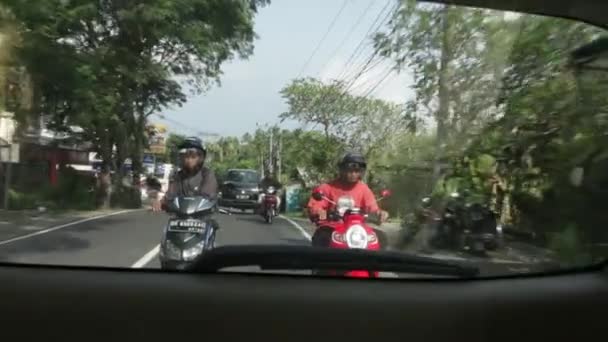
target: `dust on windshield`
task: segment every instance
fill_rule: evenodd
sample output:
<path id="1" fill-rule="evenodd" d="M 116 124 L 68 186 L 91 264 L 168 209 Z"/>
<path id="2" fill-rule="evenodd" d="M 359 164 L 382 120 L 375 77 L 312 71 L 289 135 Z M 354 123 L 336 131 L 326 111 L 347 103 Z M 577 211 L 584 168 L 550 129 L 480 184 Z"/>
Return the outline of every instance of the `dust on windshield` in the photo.
<path id="1" fill-rule="evenodd" d="M 0 261 L 17 263 L 185 269 L 221 246 L 277 245 L 290 273 L 289 258 L 305 258 L 298 247 L 318 244 L 328 250 L 362 249 L 381 255 L 388 250 L 479 270 L 479 276 L 542 272 L 603 262 L 608 254 L 608 216 L 604 207 L 608 200 L 608 77 L 605 30 L 580 22 L 527 14 L 411 1 L 267 1 L 263 0 L 166 2 L 0 0 Z M 412 277 L 418 274 L 378 271 L 360 273 L 332 270 L 318 263 L 298 272 L 335 275 Z M 282 184 L 277 193 L 260 193 L 257 187 L 243 189 L 223 181 L 257 183 Z M 202 192 L 218 200 L 203 206 L 191 199 Z M 364 260 L 350 259 L 353 269 L 365 269 Z M 337 208 L 346 195 L 352 203 L 348 208 Z M 256 265 L 241 269 L 257 273 Z"/>

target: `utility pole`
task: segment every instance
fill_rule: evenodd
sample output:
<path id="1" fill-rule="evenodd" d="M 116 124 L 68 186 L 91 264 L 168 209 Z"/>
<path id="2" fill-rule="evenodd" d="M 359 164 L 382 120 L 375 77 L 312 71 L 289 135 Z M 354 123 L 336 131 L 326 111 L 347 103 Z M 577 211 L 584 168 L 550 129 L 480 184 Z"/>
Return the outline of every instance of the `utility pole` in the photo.
<path id="1" fill-rule="evenodd" d="M 12 175 L 11 176 L 12 160 L 12 148 L 11 144 L 6 145 L 1 147 L 8 147 L 8 160 L 4 164 L 4 179 L 5 183 L 4 186 L 3 203 L 4 209 L 9 209 L 9 194 L 11 182 L 10 182 Z"/>
<path id="2" fill-rule="evenodd" d="M 282 135 L 280 135 L 279 138 L 278 142 L 277 161 L 277 166 L 278 170 L 277 175 L 278 180 L 280 180 L 282 172 Z"/>
<path id="3" fill-rule="evenodd" d="M 273 160 L 274 162 L 273 145 L 273 129 L 271 126 L 270 130 L 269 147 L 268 170 L 269 174 L 273 174 L 274 169 Z"/>

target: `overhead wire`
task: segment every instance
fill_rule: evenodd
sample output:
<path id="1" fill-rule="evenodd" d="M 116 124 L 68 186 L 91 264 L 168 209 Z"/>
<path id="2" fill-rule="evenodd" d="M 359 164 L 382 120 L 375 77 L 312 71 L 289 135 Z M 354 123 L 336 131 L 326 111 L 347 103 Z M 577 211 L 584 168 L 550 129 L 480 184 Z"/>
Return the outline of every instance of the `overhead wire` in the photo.
<path id="1" fill-rule="evenodd" d="M 367 59 L 363 65 L 360 69 L 350 81 L 345 80 L 339 82 L 346 82 L 342 94 L 335 99 L 334 103 L 338 102 L 348 94 L 352 87 L 359 79 L 363 75 L 370 70 L 376 67 L 384 59 L 380 58 L 375 64 L 371 64 L 377 56 L 379 51 L 376 48 L 372 53 Z M 392 9 L 387 12 L 382 20 L 379 23 L 378 21 L 385 12 L 387 6 L 384 7 L 370 27 L 367 35 L 363 38 L 362 43 L 366 39 L 374 27 L 373 33 L 377 33 L 380 29 L 389 18 L 398 8 L 398 4 L 395 4 Z M 380 83 L 384 81 L 388 75 L 385 75 L 380 81 Z M 377 88 L 378 84 L 371 88 L 372 89 Z M 368 96 L 371 92 L 367 91 Z M 363 97 L 360 98 L 361 102 L 364 97 Z M 362 45 L 359 43 L 358 47 Z"/>
<path id="2" fill-rule="evenodd" d="M 337 54 L 338 52 L 344 45 L 352 35 L 356 29 L 360 24 L 362 20 L 367 14 L 376 1 L 374 0 L 370 0 L 370 2 L 368 5 L 360 15 L 355 22 L 349 29 L 347 35 L 343 39 L 336 47 L 333 51 L 329 56 L 330 56 L 326 62 L 320 70 L 322 73 Z"/>
<path id="3" fill-rule="evenodd" d="M 388 8 L 390 4 L 387 0 L 387 4 L 383 7 L 374 20 L 370 26 L 362 39 L 356 47 L 345 63 L 340 74 L 338 75 L 337 79 L 340 79 L 345 76 L 348 71 L 348 68 L 358 57 L 362 53 L 364 44 L 369 37 L 372 32 L 375 33 L 377 32 L 382 24 L 376 28 L 378 22 L 382 16 Z M 385 21 L 387 17 L 384 18 L 383 21 Z M 395 4 L 394 7 L 398 7 Z M 374 26 L 376 29 L 374 31 Z"/>
<path id="4" fill-rule="evenodd" d="M 344 0 L 339 10 L 333 18 L 324 34 L 317 44 L 313 51 L 305 63 L 300 70 L 295 79 L 300 78 L 300 77 L 304 72 L 318 51 L 322 44 L 325 40 L 333 28 L 338 19 L 348 3 L 348 0 Z"/>

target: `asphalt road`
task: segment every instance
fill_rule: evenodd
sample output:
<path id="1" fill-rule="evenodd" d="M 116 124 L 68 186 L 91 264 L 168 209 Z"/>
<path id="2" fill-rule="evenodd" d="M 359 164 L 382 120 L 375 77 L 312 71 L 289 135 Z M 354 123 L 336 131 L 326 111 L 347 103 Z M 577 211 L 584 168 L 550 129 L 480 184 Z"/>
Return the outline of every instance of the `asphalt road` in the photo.
<path id="1" fill-rule="evenodd" d="M 169 217 L 164 213 L 153 213 L 148 210 L 139 210 L 68 225 L 59 229 L 15 241 L 5 240 L 0 242 L 0 261 L 7 262 L 38 264 L 101 266 L 110 267 L 135 267 L 158 268 L 159 264 L 155 251 L 161 237 L 161 229 Z M 217 234 L 216 245 L 261 244 L 309 244 L 308 238 L 285 219 L 278 218 L 270 225 L 266 224 L 260 216 L 239 213 L 231 215 L 216 215 L 221 228 Z"/>
<path id="2" fill-rule="evenodd" d="M 88 219 L 50 229 L 32 232 L 23 232 L 16 238 L 0 240 L 0 262 L 83 266 L 155 268 L 160 268 L 157 254 L 162 228 L 168 217 L 161 213 L 152 213 L 147 210 L 138 210 L 94 219 Z M 264 223 L 261 216 L 237 213 L 232 215 L 216 215 L 221 227 L 217 234 L 216 245 L 276 244 L 289 245 L 309 245 L 310 226 L 279 218 L 271 225 Z M 495 275 L 508 273 L 533 271 L 529 265 L 486 259 L 472 259 L 466 261 L 479 266 L 483 275 Z M 256 271 L 256 269 L 240 267 L 239 271 Z"/>

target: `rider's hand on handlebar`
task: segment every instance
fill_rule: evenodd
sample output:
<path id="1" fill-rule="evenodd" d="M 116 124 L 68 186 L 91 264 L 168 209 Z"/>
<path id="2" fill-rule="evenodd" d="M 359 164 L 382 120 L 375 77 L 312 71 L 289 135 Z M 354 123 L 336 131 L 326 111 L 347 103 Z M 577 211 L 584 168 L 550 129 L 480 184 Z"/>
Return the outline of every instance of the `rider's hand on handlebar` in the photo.
<path id="1" fill-rule="evenodd" d="M 152 211 L 154 212 L 158 212 L 162 211 L 162 205 L 161 201 L 156 199 L 152 201 Z"/>
<path id="2" fill-rule="evenodd" d="M 388 212 L 381 210 L 379 212 L 379 219 L 381 223 L 385 223 L 388 219 L 389 215 Z"/>
<path id="3" fill-rule="evenodd" d="M 317 212 L 317 216 L 319 220 L 327 220 L 327 211 L 325 210 L 318 210 Z"/>

